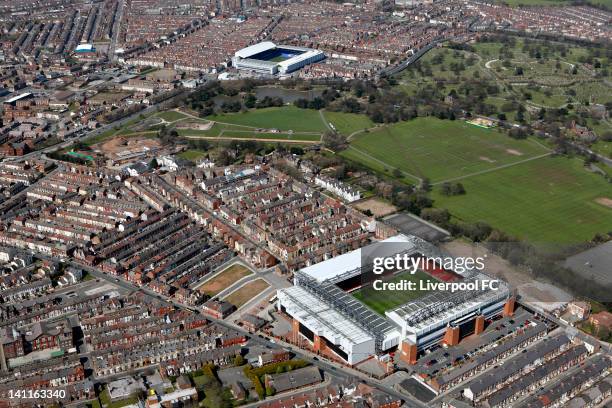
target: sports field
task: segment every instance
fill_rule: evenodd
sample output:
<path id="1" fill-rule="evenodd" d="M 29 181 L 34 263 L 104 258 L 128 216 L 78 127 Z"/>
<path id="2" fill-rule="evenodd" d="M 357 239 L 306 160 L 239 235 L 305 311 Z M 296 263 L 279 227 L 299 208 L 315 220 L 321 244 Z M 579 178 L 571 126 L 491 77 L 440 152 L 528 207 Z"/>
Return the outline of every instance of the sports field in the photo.
<path id="1" fill-rule="evenodd" d="M 283 107 L 275 107 L 252 110 L 241 113 L 232 113 L 208 116 L 207 119 L 218 122 L 245 126 L 249 127 L 270 129 L 274 128 L 287 131 L 290 130 L 302 132 L 317 132 L 321 133 L 325 131 L 326 127 L 318 111 L 307 109 L 302 109 L 292 106 L 285 106 Z"/>
<path id="2" fill-rule="evenodd" d="M 389 174 L 396 168 L 402 171 L 408 180 L 416 181 L 420 178 L 429 178 L 432 183 L 489 170 L 548 153 L 548 149 L 533 140 L 515 140 L 495 129 L 484 129 L 459 121 L 442 120 L 434 118 L 418 118 L 411 121 L 399 123 L 357 135 L 351 141 L 350 148 L 342 152 L 343 156 L 361 163 L 377 171 Z"/>
<path id="3" fill-rule="evenodd" d="M 348 136 L 357 131 L 360 131 L 374 126 L 374 124 L 366 115 L 362 114 L 347 113 L 341 112 L 324 111 L 325 119 L 332 125 L 338 133 Z"/>
<path id="4" fill-rule="evenodd" d="M 608 232 L 612 227 L 612 207 L 604 204 L 612 201 L 612 186 L 602 176 L 588 172 L 584 169 L 582 160 L 559 157 L 546 157 L 518 165 L 461 180 L 467 192 L 466 195 L 449 197 L 441 195 L 438 188 L 433 189 L 434 206 L 448 209 L 456 219 L 472 222 L 481 220 L 508 233 L 524 238 L 535 244 L 553 245 L 583 242 L 590 239 L 598 232 Z"/>
<path id="5" fill-rule="evenodd" d="M 422 291 L 418 289 L 418 282 L 422 280 L 428 280 L 435 281 L 435 279 L 421 271 L 417 271 L 414 275 L 409 272 L 403 272 L 384 280 L 389 283 L 396 283 L 403 280 L 416 282 L 416 290 L 375 290 L 372 285 L 352 292 L 352 295 L 378 313 L 384 315 L 385 311 L 388 311 L 396 307 L 423 296 L 428 291 Z"/>

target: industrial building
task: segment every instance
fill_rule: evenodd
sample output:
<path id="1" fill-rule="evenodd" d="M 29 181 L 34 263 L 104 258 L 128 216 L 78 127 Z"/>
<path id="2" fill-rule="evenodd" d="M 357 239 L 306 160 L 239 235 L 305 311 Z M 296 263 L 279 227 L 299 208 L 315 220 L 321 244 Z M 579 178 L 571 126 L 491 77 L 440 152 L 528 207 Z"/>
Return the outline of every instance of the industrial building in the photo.
<path id="1" fill-rule="evenodd" d="M 278 45 L 269 41 L 264 41 L 237 51 L 232 59 L 232 64 L 236 69 L 245 70 L 262 74 L 273 75 L 279 74 L 284 75 L 288 74 L 313 63 L 323 60 L 325 56 L 323 52 L 309 48 L 286 45 Z"/>
<path id="2" fill-rule="evenodd" d="M 350 293 L 354 290 L 372 284 L 372 255 L 389 257 L 399 254 L 417 257 L 437 258 L 442 255 L 438 248 L 417 237 L 400 234 L 384 240 L 313 265 L 296 272 L 293 287 L 278 290 L 277 308 L 293 319 L 293 335 L 309 341 L 315 351 L 330 350 L 348 364 L 354 365 L 374 355 L 381 355 L 396 349 L 401 350 L 400 358 L 411 364 L 416 363 L 418 353 L 441 342 L 451 345 L 457 344 L 462 337 L 483 332 L 485 320 L 501 314 L 510 315 L 514 309 L 514 300 L 507 285 L 503 282 L 495 289 L 452 292 L 440 291 L 430 292 L 421 297 L 381 314 L 377 313 Z M 441 271 L 437 276 L 433 270 L 430 276 L 442 280 L 449 276 L 466 283 L 490 278 L 482 272 L 468 271 L 462 274 L 456 274 L 451 271 Z"/>

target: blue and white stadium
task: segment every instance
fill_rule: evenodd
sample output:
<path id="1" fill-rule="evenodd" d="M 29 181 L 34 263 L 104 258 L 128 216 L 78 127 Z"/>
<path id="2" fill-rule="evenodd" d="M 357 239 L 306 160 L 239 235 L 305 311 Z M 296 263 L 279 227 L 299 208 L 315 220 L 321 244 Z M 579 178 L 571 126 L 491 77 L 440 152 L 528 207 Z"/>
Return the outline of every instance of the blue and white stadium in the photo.
<path id="1" fill-rule="evenodd" d="M 285 75 L 311 64 L 322 60 L 326 57 L 323 52 L 309 48 L 286 45 L 277 45 L 269 41 L 264 41 L 237 51 L 232 59 L 232 63 L 235 68 L 241 70 L 245 70 L 262 74 L 276 75 L 277 74 Z"/>

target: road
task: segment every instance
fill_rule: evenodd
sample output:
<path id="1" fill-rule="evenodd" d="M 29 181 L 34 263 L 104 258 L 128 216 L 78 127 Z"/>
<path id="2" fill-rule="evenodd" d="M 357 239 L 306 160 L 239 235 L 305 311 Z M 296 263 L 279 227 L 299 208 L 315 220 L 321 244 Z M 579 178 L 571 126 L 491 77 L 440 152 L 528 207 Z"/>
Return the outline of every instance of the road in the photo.
<path id="1" fill-rule="evenodd" d="M 113 21 L 112 36 L 108 50 L 108 57 L 110 61 L 115 62 L 117 57 L 115 53 L 121 24 L 121 21 L 123 16 L 124 0 L 118 0 L 118 7 L 114 22 Z"/>

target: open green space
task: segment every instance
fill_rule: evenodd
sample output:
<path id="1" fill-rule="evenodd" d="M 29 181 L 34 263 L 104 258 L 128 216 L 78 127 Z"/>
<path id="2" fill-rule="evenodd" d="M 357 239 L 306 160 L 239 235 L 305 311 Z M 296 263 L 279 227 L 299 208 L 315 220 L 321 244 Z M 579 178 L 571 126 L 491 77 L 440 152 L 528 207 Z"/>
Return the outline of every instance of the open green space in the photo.
<path id="1" fill-rule="evenodd" d="M 426 280 L 436 281 L 434 278 L 419 270 L 418 269 L 414 275 L 409 272 L 402 272 L 382 280 L 386 283 L 397 283 L 403 281 L 408 281 L 415 282 L 416 286 L 414 290 L 376 290 L 372 284 L 355 291 L 351 294 L 360 301 L 365 304 L 378 313 L 384 315 L 385 311 L 388 311 L 425 295 L 428 292 L 419 289 L 419 281 L 428 281 Z"/>
<path id="2" fill-rule="evenodd" d="M 168 122 L 173 122 L 182 119 L 186 118 L 188 117 L 184 114 L 180 112 L 174 111 L 165 111 L 157 114 L 155 115 L 163 119 Z"/>
<path id="3" fill-rule="evenodd" d="M 395 124 L 355 136 L 351 141 L 350 148 L 342 152 L 343 156 L 361 163 L 377 171 L 390 174 L 394 168 L 419 178 L 429 178 L 433 183 L 499 167 L 547 153 L 549 151 L 534 140 L 515 140 L 495 129 L 484 129 L 470 125 L 462 121 L 451 121 L 428 117 Z"/>
<path id="4" fill-rule="evenodd" d="M 598 232 L 608 232 L 612 223 L 612 209 L 601 203 L 603 198 L 612 199 L 612 186 L 601 175 L 590 173 L 584 169 L 582 160 L 575 158 L 571 159 L 563 157 L 546 157 L 503 169 L 461 180 L 467 193 L 465 195 L 448 197 L 441 194 L 439 188 L 434 187 L 432 194 L 435 207 L 447 208 L 456 219 L 469 222 L 484 221 L 494 227 L 516 236 L 526 239 L 535 244 L 566 244 L 582 242 L 590 239 Z"/>
<path id="5" fill-rule="evenodd" d="M 599 142 L 594 143 L 591 147 L 592 150 L 607 157 L 608 157 L 612 158 L 612 142 L 601 141 L 597 141 Z"/>
<path id="6" fill-rule="evenodd" d="M 325 119 L 335 128 L 338 133 L 348 136 L 357 131 L 373 127 L 374 123 L 365 115 L 361 114 L 348 113 L 340 112 L 324 111 Z"/>
<path id="7" fill-rule="evenodd" d="M 205 156 L 207 152 L 201 150 L 189 149 L 178 154 L 178 156 L 186 160 L 195 161 Z"/>
<path id="8" fill-rule="evenodd" d="M 307 109 L 302 109 L 292 106 L 285 106 L 281 107 L 275 107 L 252 110 L 240 113 L 232 113 L 207 116 L 207 119 L 218 122 L 257 128 L 276 129 L 287 131 L 291 130 L 303 132 L 324 132 L 326 127 L 322 120 L 318 111 Z"/>
<path id="9" fill-rule="evenodd" d="M 313 141 L 318 142 L 321 138 L 320 134 L 307 134 L 285 133 L 261 132 L 237 130 L 228 130 L 222 132 L 218 137 L 242 139 L 262 139 L 285 140 L 308 141 Z"/>

